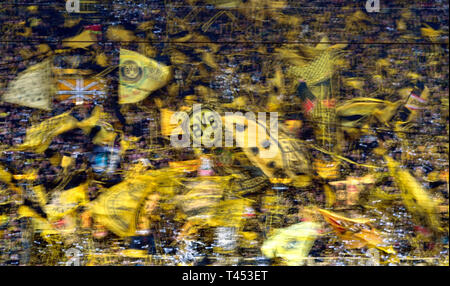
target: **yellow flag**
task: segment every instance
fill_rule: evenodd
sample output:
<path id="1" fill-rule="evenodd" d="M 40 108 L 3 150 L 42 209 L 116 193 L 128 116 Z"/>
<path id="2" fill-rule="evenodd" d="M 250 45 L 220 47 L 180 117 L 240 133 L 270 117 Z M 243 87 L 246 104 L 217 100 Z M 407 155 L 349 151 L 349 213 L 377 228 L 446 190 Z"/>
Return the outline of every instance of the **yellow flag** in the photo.
<path id="1" fill-rule="evenodd" d="M 92 204 L 90 208 L 92 214 L 95 220 L 117 235 L 122 237 L 135 235 L 136 227 L 138 220 L 138 209 L 145 198 L 150 192 L 154 190 L 155 185 L 153 181 L 149 178 L 145 176 L 137 176 L 128 178 L 120 183 L 104 191 Z"/>
<path id="2" fill-rule="evenodd" d="M 100 120 L 101 119 L 103 114 L 103 110 L 102 106 L 96 105 L 93 111 L 92 112 L 90 117 L 82 121 L 77 123 L 77 127 L 81 129 L 82 129 L 85 134 L 89 134 L 92 128 L 97 125 Z"/>
<path id="3" fill-rule="evenodd" d="M 37 201 L 41 207 L 44 207 L 47 203 L 48 200 L 47 195 L 45 189 L 43 185 L 36 185 L 38 186 L 34 186 L 31 188 Z"/>
<path id="4" fill-rule="evenodd" d="M 269 258 L 281 257 L 287 265 L 292 266 L 301 265 L 305 262 L 304 258 L 308 256 L 310 250 L 319 234 L 320 228 L 320 224 L 313 222 L 302 222 L 283 229 L 277 229 L 272 236 L 269 237 L 263 244 L 261 250 L 264 255 Z"/>
<path id="5" fill-rule="evenodd" d="M 358 78 L 348 78 L 343 81 L 345 85 L 346 85 L 355 89 L 359 90 L 363 90 L 364 86 L 364 81 Z"/>
<path id="6" fill-rule="evenodd" d="M 0 181 L 7 183 L 10 183 L 13 177 L 10 173 L 3 169 L 4 168 L 0 166 Z"/>
<path id="7" fill-rule="evenodd" d="M 401 31 L 405 31 L 407 30 L 407 26 L 404 20 L 402 19 L 401 19 L 397 21 L 397 30 Z"/>
<path id="8" fill-rule="evenodd" d="M 203 53 L 202 55 L 202 59 L 205 64 L 214 69 L 218 69 L 219 67 L 217 63 L 214 58 L 214 56 L 210 53 Z"/>
<path id="9" fill-rule="evenodd" d="M 161 132 L 163 136 L 171 136 L 173 132 L 173 134 L 183 134 L 183 129 L 181 128 L 181 124 L 173 123 L 171 123 L 171 119 L 172 117 L 175 113 L 176 112 L 168 109 L 162 109 L 160 110 L 161 116 Z"/>
<path id="10" fill-rule="evenodd" d="M 24 27 L 24 32 L 19 32 L 16 34 L 24 37 L 27 38 L 31 36 L 32 34 L 32 28 L 30 27 Z"/>
<path id="11" fill-rule="evenodd" d="M 275 112 L 280 111 L 282 104 L 281 100 L 275 95 L 269 95 L 267 99 L 266 108 L 268 112 Z"/>
<path id="12" fill-rule="evenodd" d="M 128 150 L 139 149 L 136 143 L 139 139 L 138 137 L 130 136 L 131 137 L 126 137 L 122 136 L 120 141 L 120 145 L 121 149 L 120 153 L 123 154 Z"/>
<path id="13" fill-rule="evenodd" d="M 284 94 L 285 92 L 285 85 L 282 71 L 280 67 L 278 67 L 277 69 L 276 67 L 275 75 L 273 79 L 272 80 L 273 85 L 278 88 L 280 93 Z"/>
<path id="14" fill-rule="evenodd" d="M 169 162 L 169 167 L 175 169 L 180 169 L 184 172 L 192 172 L 197 170 L 200 165 L 200 160 L 196 159 L 197 160 L 179 161 L 173 161 Z"/>
<path id="15" fill-rule="evenodd" d="M 405 105 L 405 107 L 406 107 L 412 111 L 420 110 L 425 108 L 427 104 L 427 101 L 430 95 L 430 91 L 428 87 L 426 85 L 423 90 L 421 92 L 417 90 L 413 89 Z"/>
<path id="16" fill-rule="evenodd" d="M 73 157 L 65 156 L 63 156 L 61 160 L 60 166 L 63 168 L 67 168 L 68 167 L 72 164 L 73 164 L 75 160 L 74 159 Z"/>
<path id="17" fill-rule="evenodd" d="M 32 48 L 21 48 L 19 51 L 19 53 L 23 59 L 28 59 L 32 57 L 33 57 L 34 53 L 31 49 Z"/>
<path id="18" fill-rule="evenodd" d="M 47 110 L 51 110 L 51 95 L 52 91 L 51 74 L 51 69 L 50 60 L 45 61 L 30 67 L 19 75 L 16 79 L 9 84 L 7 92 L 3 95 L 2 99 L 3 101 L 29 107 Z"/>
<path id="19" fill-rule="evenodd" d="M 152 59 L 146 57 L 136 52 L 123 49 L 121 49 L 119 70 L 120 74 L 119 99 L 119 104 L 135 103 L 144 99 L 152 92 L 162 87 L 167 84 L 171 77 L 171 68 Z"/>
<path id="20" fill-rule="evenodd" d="M 39 44 L 38 46 L 38 50 L 39 54 L 45 54 L 49 52 L 51 52 L 51 50 L 50 46 L 49 46 L 46 44 Z"/>
<path id="21" fill-rule="evenodd" d="M 13 178 L 16 180 L 24 180 L 33 181 L 37 179 L 37 174 L 36 170 L 33 170 L 33 171 L 25 173 L 26 174 L 21 174 L 13 175 Z"/>
<path id="22" fill-rule="evenodd" d="M 214 211 L 223 195 L 223 189 L 221 186 L 226 180 L 227 177 L 216 177 L 210 176 L 208 177 L 199 177 L 197 182 L 193 182 L 188 185 L 189 191 L 185 194 L 180 197 L 180 203 L 181 207 L 185 213 L 194 218 L 197 216 L 204 218 L 209 219 L 213 216 Z M 223 182 L 219 181 L 223 179 Z"/>
<path id="23" fill-rule="evenodd" d="M 80 48 L 86 48 L 92 45 L 97 41 L 97 37 L 94 31 L 88 30 L 84 30 L 83 32 L 78 35 L 63 40 L 63 42 L 62 46 L 64 47 L 68 47 L 73 49 Z"/>
<path id="24" fill-rule="evenodd" d="M 106 122 L 107 116 L 102 107 L 97 105 L 94 109 L 90 117 L 80 122 L 77 122 L 77 127 L 81 128 L 85 134 L 89 134 L 92 128 L 96 126 L 100 126 L 100 131 L 96 134 L 92 141 L 94 144 L 101 145 L 107 145 L 109 146 L 113 144 L 118 134 L 114 129 L 112 125 Z"/>
<path id="25" fill-rule="evenodd" d="M 375 109 L 381 106 L 387 102 L 382 100 L 371 98 L 354 98 L 356 99 L 349 100 L 338 106 L 336 112 L 341 116 L 367 115 L 371 114 Z"/>
<path id="26" fill-rule="evenodd" d="M 335 194 L 329 185 L 327 185 L 327 184 L 323 186 L 325 196 L 326 200 L 326 204 L 327 208 L 331 208 L 335 202 L 336 200 L 336 196 Z"/>
<path id="27" fill-rule="evenodd" d="M 355 12 L 355 13 L 350 16 L 351 19 L 355 21 L 371 21 L 371 18 L 366 14 L 360 10 L 359 10 Z"/>
<path id="28" fill-rule="evenodd" d="M 0 215 L 0 226 L 6 223 L 7 221 L 8 223 L 9 217 L 7 215 Z"/>
<path id="29" fill-rule="evenodd" d="M 20 205 L 18 209 L 18 214 L 19 218 L 27 217 L 39 219 L 45 220 L 42 216 L 37 213 L 36 211 L 29 207 L 24 205 Z"/>
<path id="30" fill-rule="evenodd" d="M 75 210 L 78 206 L 86 204 L 88 200 L 87 193 L 88 184 L 85 183 L 77 187 L 71 189 L 56 193 L 53 197 L 50 203 L 45 206 L 44 210 L 48 216 L 50 221 L 52 221 L 63 217 Z"/>
<path id="31" fill-rule="evenodd" d="M 176 112 L 171 110 L 164 108 L 162 109 L 161 110 L 161 134 L 164 136 L 169 136 L 171 135 L 173 130 L 178 127 L 178 124 L 171 124 L 170 121 L 170 117 L 171 119 L 174 113 Z M 180 130 L 181 132 L 181 127 Z"/>
<path id="32" fill-rule="evenodd" d="M 75 118 L 70 115 L 70 112 L 67 112 L 48 119 L 37 125 L 33 126 L 26 131 L 26 137 L 23 144 L 12 148 L 14 150 L 29 150 L 38 153 L 43 153 L 48 147 L 53 139 L 57 136 L 72 129 L 76 128 L 78 122 Z"/>
<path id="33" fill-rule="evenodd" d="M 326 179 L 335 179 L 339 177 L 339 162 L 327 162 L 318 160 L 313 163 L 313 166 L 316 171 L 321 178 Z"/>
<path id="34" fill-rule="evenodd" d="M 19 218 L 28 217 L 28 218 L 32 218 L 33 226 L 35 230 L 40 230 L 41 232 L 41 236 L 47 240 L 47 235 L 57 234 L 59 233 L 49 222 L 48 220 L 41 216 L 35 211 L 31 208 L 27 206 L 23 205 L 21 205 L 18 209 L 18 214 Z"/>
<path id="35" fill-rule="evenodd" d="M 407 98 L 411 93 L 413 89 L 413 87 L 408 87 L 400 89 L 397 91 L 397 95 L 398 94 L 403 98 Z"/>
<path id="36" fill-rule="evenodd" d="M 391 103 L 386 104 L 383 109 L 378 109 L 373 113 L 374 117 L 378 119 L 379 122 L 387 126 L 389 126 L 389 124 L 388 124 L 397 112 L 399 108 L 403 103 L 400 99 L 398 101 Z"/>
<path id="37" fill-rule="evenodd" d="M 304 80 L 309 86 L 317 84 L 328 79 L 332 76 L 333 72 L 333 68 L 335 57 L 334 53 L 328 50 L 325 50 L 317 57 L 306 65 L 300 67 L 296 66 L 292 67 L 289 72 L 295 76 L 299 78 Z"/>
<path id="38" fill-rule="evenodd" d="M 231 200 L 220 201 L 215 208 L 214 214 L 209 221 L 209 225 L 219 227 L 239 227 L 244 219 L 244 214 L 246 209 L 250 207 L 250 201 L 243 199 L 229 199 Z"/>
<path id="39" fill-rule="evenodd" d="M 104 53 L 100 53 L 96 55 L 96 60 L 97 64 L 101 66 L 102 67 L 107 67 L 109 62 L 108 58 Z"/>
<path id="40" fill-rule="evenodd" d="M 118 135 L 115 131 L 112 125 L 106 122 L 100 122 L 100 130 L 93 139 L 92 142 L 97 145 L 105 145 L 110 146 L 114 144 L 115 139 Z"/>
<path id="41" fill-rule="evenodd" d="M 184 64 L 188 62 L 189 62 L 189 57 L 188 57 L 184 54 L 177 50 L 171 50 L 170 53 L 170 59 L 172 63 L 177 64 Z"/>
<path id="42" fill-rule="evenodd" d="M 232 103 L 227 103 L 221 105 L 224 107 L 236 109 L 244 109 L 248 107 L 248 98 L 245 96 L 241 96 L 234 98 L 234 99 Z"/>
<path id="43" fill-rule="evenodd" d="M 406 207 L 412 214 L 417 214 L 425 218 L 429 226 L 435 230 L 440 230 L 440 223 L 436 214 L 438 213 L 437 208 L 437 202 L 430 196 L 416 179 L 406 170 L 400 168 L 400 164 L 388 156 L 384 156 L 391 176 L 400 190 Z"/>
<path id="44" fill-rule="evenodd" d="M 242 3 L 241 0 L 207 0 L 206 2 L 215 6 L 215 8 L 223 9 L 228 8 L 235 8 L 239 7 Z"/>
<path id="45" fill-rule="evenodd" d="M 79 24 L 82 19 L 80 18 L 75 18 L 77 19 L 71 18 L 66 18 L 64 23 L 63 27 L 67 27 L 68 28 L 73 27 L 78 24 Z"/>
<path id="46" fill-rule="evenodd" d="M 421 35 L 425 37 L 432 41 L 437 39 L 440 35 L 444 34 L 445 32 L 441 30 L 436 30 L 426 24 L 423 25 L 426 27 L 422 27 L 421 30 Z"/>
<path id="47" fill-rule="evenodd" d="M 119 26 L 115 27 L 114 26 L 110 26 L 107 31 L 106 33 L 106 37 L 110 40 L 115 41 L 132 41 L 136 39 L 136 37 L 133 32 L 125 29 Z"/>
<path id="48" fill-rule="evenodd" d="M 301 187 L 311 184 L 307 177 L 310 173 L 310 164 L 306 156 L 306 151 L 300 142 L 283 132 L 274 132 L 272 122 L 268 126 L 262 122 L 256 122 L 256 120 L 250 119 L 243 116 L 234 115 L 226 117 L 225 124 L 225 128 L 228 133 L 232 131 L 237 145 L 243 148 L 245 154 L 254 165 L 260 168 L 262 172 L 270 178 L 279 177 L 281 174 L 292 179 L 294 185 Z M 233 131 L 233 122 L 237 125 L 247 126 L 247 128 L 236 128 L 236 132 Z"/>
<path id="49" fill-rule="evenodd" d="M 6 183 L 7 184 L 9 189 L 13 190 L 18 193 L 21 194 L 22 192 L 22 190 L 14 185 L 15 184 L 11 183 L 13 176 L 12 174 L 5 170 L 4 169 L 1 165 L 0 167 L 0 182 Z"/>
<path id="50" fill-rule="evenodd" d="M 285 48 L 276 48 L 275 50 L 276 52 L 278 57 L 289 62 L 289 63 L 297 66 L 301 66 L 306 64 L 308 59 L 305 56 L 297 54 L 297 52 L 293 50 Z"/>
<path id="51" fill-rule="evenodd" d="M 340 116 L 341 124 L 345 127 L 353 127 L 360 123 L 365 121 L 370 116 L 374 116 L 381 122 L 386 124 L 392 117 L 396 112 L 401 103 L 400 101 L 394 102 L 394 103 L 387 101 L 371 98 L 355 98 L 344 103 L 340 105 L 336 108 L 336 113 L 339 118 Z"/>

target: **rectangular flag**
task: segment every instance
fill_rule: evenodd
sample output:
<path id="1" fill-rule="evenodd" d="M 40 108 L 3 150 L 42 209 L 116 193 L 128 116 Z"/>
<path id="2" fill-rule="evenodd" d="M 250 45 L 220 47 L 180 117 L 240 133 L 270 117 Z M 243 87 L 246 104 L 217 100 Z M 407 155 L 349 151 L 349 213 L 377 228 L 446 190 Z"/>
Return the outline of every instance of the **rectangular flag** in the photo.
<path id="1" fill-rule="evenodd" d="M 419 110 L 424 109 L 427 102 L 427 99 L 429 95 L 429 89 L 425 86 L 422 91 L 417 87 L 415 87 L 412 91 L 409 97 L 405 106 L 406 107 L 411 110 Z"/>
<path id="2" fill-rule="evenodd" d="M 62 78 L 58 79 L 58 84 L 57 99 L 61 101 L 71 100 L 77 104 L 81 104 L 87 100 L 91 100 L 96 97 L 102 97 L 106 96 L 106 86 L 104 80 L 100 79 L 77 77 L 71 78 Z"/>
<path id="3" fill-rule="evenodd" d="M 144 176 L 139 176 L 137 177 L 129 178 L 104 191 L 92 204 L 90 208 L 95 220 L 117 235 L 122 237 L 135 235 L 137 223 L 138 210 L 146 196 L 152 191 L 154 190 L 155 184 L 150 180 Z"/>

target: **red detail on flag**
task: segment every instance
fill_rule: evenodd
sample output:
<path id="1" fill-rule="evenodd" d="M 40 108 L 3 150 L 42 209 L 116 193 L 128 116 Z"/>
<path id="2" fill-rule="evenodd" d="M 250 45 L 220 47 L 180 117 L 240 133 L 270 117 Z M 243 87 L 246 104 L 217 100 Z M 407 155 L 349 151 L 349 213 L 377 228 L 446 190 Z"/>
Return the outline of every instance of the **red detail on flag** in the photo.
<path id="1" fill-rule="evenodd" d="M 253 213 L 247 213 L 242 216 L 246 217 L 253 217 L 256 215 Z"/>
<path id="2" fill-rule="evenodd" d="M 414 229 L 418 232 L 422 233 L 423 235 L 427 236 L 431 235 L 431 231 L 428 229 L 424 227 L 420 226 L 414 226 Z"/>
<path id="3" fill-rule="evenodd" d="M 420 110 L 425 108 L 421 108 L 417 106 L 408 104 L 404 106 L 408 108 L 408 109 L 415 110 Z"/>
<path id="4" fill-rule="evenodd" d="M 55 227 L 59 229 L 60 228 L 64 227 L 66 223 L 65 220 L 66 219 L 61 219 L 55 222 L 54 223 Z"/>
<path id="5" fill-rule="evenodd" d="M 308 113 L 314 108 L 315 104 L 314 102 L 309 99 L 306 99 L 304 103 L 303 102 L 303 107 L 306 112 Z"/>
<path id="6" fill-rule="evenodd" d="M 416 95 L 412 93 L 411 96 L 413 98 L 417 100 L 422 103 L 426 103 L 427 101 L 419 96 Z"/>
<path id="7" fill-rule="evenodd" d="M 338 221 L 330 217 L 327 217 L 326 220 L 327 220 L 333 225 L 336 230 L 342 233 L 343 232 L 345 232 L 345 227 L 343 227 L 341 223 Z"/>
<path id="8" fill-rule="evenodd" d="M 102 30 L 102 26 L 99 24 L 95 24 L 93 25 L 88 25 L 84 27 L 87 30 L 96 31 L 100 32 Z"/>

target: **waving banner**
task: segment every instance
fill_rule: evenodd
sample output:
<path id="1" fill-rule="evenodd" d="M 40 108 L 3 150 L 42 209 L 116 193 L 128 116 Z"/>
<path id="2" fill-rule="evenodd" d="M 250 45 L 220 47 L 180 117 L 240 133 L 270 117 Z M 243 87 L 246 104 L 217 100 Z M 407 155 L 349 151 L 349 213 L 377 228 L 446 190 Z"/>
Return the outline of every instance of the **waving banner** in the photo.
<path id="1" fill-rule="evenodd" d="M 138 210 L 145 197 L 154 189 L 154 185 L 152 184 L 142 176 L 135 178 L 130 178 L 108 189 L 95 200 L 91 207 L 91 211 L 96 220 L 114 233 L 119 236 L 131 236 L 135 234 L 136 226 L 138 222 Z"/>
<path id="2" fill-rule="evenodd" d="M 136 52 L 123 49 L 121 49 L 119 72 L 120 77 L 119 98 L 119 104 L 135 103 L 144 99 L 152 92 L 166 85 L 171 76 L 171 71 L 170 67 L 164 65 L 154 60 L 148 58 Z"/>
<path id="3" fill-rule="evenodd" d="M 51 97 L 50 95 L 52 90 L 50 61 L 45 61 L 30 67 L 19 75 L 14 81 L 10 83 L 8 90 L 2 99 L 3 101 L 29 107 L 47 110 L 51 110 Z"/>
<path id="4" fill-rule="evenodd" d="M 73 129 L 77 127 L 78 122 L 75 118 L 70 115 L 70 111 L 48 119 L 42 122 L 38 125 L 32 126 L 26 132 L 26 137 L 23 144 L 11 149 L 16 150 L 31 150 L 37 153 L 43 153 L 49 146 L 54 138 L 59 135 L 63 133 Z"/>
<path id="5" fill-rule="evenodd" d="M 306 261 L 303 259 L 307 257 L 310 250 L 314 243 L 315 239 L 319 236 L 320 226 L 319 224 L 312 222 L 302 222 L 283 229 L 279 229 L 263 243 L 263 245 L 261 249 L 264 256 L 271 258 L 277 257 L 281 257 L 289 266 L 300 265 Z"/>

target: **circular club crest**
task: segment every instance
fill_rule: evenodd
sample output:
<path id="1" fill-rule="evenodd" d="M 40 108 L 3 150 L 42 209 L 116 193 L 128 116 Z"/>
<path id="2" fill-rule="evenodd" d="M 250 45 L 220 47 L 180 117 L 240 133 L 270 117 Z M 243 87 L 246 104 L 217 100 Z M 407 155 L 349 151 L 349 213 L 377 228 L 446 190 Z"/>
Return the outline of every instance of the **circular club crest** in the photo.
<path id="1" fill-rule="evenodd" d="M 190 120 L 189 129 L 190 127 L 190 132 L 193 142 L 199 145 L 212 146 L 219 140 L 221 140 L 221 117 L 216 114 L 212 109 L 206 108 L 202 108 L 201 112 L 197 113 L 191 112 L 189 116 Z M 211 132 L 204 132 L 208 129 Z"/>
<path id="2" fill-rule="evenodd" d="M 131 82 L 135 82 L 139 81 L 142 77 L 143 72 L 142 68 L 134 61 L 128 60 L 121 64 L 120 73 L 120 74 L 123 78 L 123 80 Z"/>

